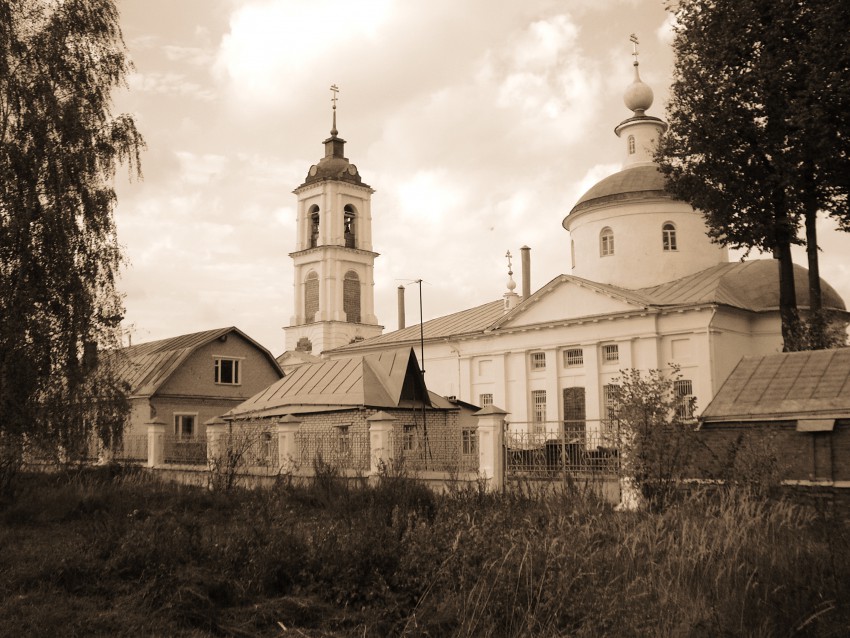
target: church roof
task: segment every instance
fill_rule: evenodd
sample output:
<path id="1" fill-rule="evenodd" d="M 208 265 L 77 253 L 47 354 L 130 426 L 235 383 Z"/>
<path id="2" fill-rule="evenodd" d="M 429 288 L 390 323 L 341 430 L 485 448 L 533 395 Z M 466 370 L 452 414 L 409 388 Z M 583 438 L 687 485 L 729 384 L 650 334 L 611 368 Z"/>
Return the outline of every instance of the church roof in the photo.
<path id="1" fill-rule="evenodd" d="M 724 263 L 677 280 L 637 291 L 649 299 L 654 306 L 673 306 L 709 303 L 729 306 L 757 312 L 777 309 L 779 305 L 779 262 L 772 259 L 764 259 L 741 262 Z M 808 282 L 808 270 L 794 263 L 794 276 L 798 307 L 809 307 Z M 845 303 L 837 292 L 825 280 L 821 281 L 824 308 L 846 310 Z"/>
<path id="2" fill-rule="evenodd" d="M 700 417 L 702 422 L 777 420 L 789 420 L 803 418 L 850 418 L 850 348 L 835 349 L 743 357 Z"/>
<path id="3" fill-rule="evenodd" d="M 427 404 L 448 409 L 453 407 L 447 402 L 427 392 L 414 352 L 410 347 L 368 355 L 326 360 L 297 367 L 287 376 L 255 395 L 223 416 L 228 419 L 276 416 L 353 408 L 357 407 L 388 408 L 400 407 L 428 396 Z"/>
<path id="4" fill-rule="evenodd" d="M 236 333 L 264 354 L 274 369 L 282 373 L 278 364 L 268 350 L 234 326 L 193 333 L 145 343 L 120 349 L 109 355 L 112 361 L 117 362 L 116 372 L 120 378 L 130 385 L 130 396 L 152 396 L 180 366 L 187 359 L 199 348 L 231 333 Z"/>
<path id="5" fill-rule="evenodd" d="M 569 275 L 559 275 L 505 314 L 503 300 L 495 301 L 428 321 L 423 324 L 424 341 L 482 336 L 489 331 L 497 332 L 503 325 L 517 318 L 561 285 L 570 284 L 577 285 L 642 308 L 659 310 L 700 305 L 721 305 L 753 312 L 775 311 L 779 307 L 778 262 L 772 259 L 723 263 L 683 278 L 651 287 L 634 290 L 592 281 Z M 337 348 L 330 353 L 341 353 L 371 351 L 377 348 L 417 344 L 420 338 L 419 323 L 406 328 Z M 808 270 L 795 264 L 794 269 L 798 306 L 808 308 Z M 840 296 L 827 282 L 821 280 L 824 308 L 843 311 L 847 308 Z"/>
<path id="6" fill-rule="evenodd" d="M 662 197 L 672 199 L 671 195 L 665 190 L 665 179 L 656 164 L 642 164 L 626 168 L 601 180 L 585 193 L 571 210 L 570 215 L 595 206 L 629 199 Z"/>

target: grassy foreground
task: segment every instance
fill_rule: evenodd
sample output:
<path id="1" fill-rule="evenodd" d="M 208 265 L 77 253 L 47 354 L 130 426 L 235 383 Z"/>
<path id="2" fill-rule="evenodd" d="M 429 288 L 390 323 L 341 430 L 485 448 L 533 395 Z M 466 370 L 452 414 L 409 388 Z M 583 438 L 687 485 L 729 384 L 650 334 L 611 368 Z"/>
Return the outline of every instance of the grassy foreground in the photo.
<path id="1" fill-rule="evenodd" d="M 438 497 L 407 478 L 386 478 L 374 487 L 348 488 L 328 475 L 309 486 L 223 493 L 159 483 L 136 471 L 104 470 L 80 474 L 27 477 L 16 500 L 0 507 L 0 631 L 3 636 L 680 636 L 841 636 L 850 624 L 850 529 L 815 509 L 777 500 L 758 499 L 741 492 L 692 498 L 662 514 L 618 513 L 577 494 L 535 499 L 527 495 L 491 496 L 471 490 Z"/>

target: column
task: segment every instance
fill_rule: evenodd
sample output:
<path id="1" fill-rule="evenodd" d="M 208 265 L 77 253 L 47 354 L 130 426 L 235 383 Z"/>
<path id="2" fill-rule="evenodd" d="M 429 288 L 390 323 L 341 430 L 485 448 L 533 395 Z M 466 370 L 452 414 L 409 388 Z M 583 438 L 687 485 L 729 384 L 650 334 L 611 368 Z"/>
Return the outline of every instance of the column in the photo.
<path id="1" fill-rule="evenodd" d="M 207 459 L 208 465 L 213 469 L 219 461 L 223 452 L 223 447 L 222 445 L 226 430 L 228 424 L 220 418 L 216 417 L 205 422 L 207 447 Z"/>
<path id="2" fill-rule="evenodd" d="M 482 478 L 486 480 L 487 489 L 493 491 L 501 489 L 504 483 L 503 449 L 504 445 L 504 429 L 505 417 L 508 413 L 500 408 L 490 405 L 475 413 L 478 420 L 479 472 Z"/>
<path id="3" fill-rule="evenodd" d="M 381 411 L 367 418 L 369 433 L 370 455 L 370 475 L 377 475 L 389 468 L 393 460 L 393 432 L 396 419 L 385 412 Z"/>
<path id="4" fill-rule="evenodd" d="M 148 440 L 148 456 L 147 467 L 158 467 L 164 464 L 164 442 L 166 423 L 160 419 L 156 418 L 146 424 Z"/>
<path id="5" fill-rule="evenodd" d="M 278 444 L 278 453 L 277 464 L 281 471 L 286 472 L 291 472 L 296 469 L 300 460 L 300 455 L 297 447 L 296 436 L 301 424 L 301 420 L 292 415 L 285 415 L 276 425 L 276 429 Z"/>

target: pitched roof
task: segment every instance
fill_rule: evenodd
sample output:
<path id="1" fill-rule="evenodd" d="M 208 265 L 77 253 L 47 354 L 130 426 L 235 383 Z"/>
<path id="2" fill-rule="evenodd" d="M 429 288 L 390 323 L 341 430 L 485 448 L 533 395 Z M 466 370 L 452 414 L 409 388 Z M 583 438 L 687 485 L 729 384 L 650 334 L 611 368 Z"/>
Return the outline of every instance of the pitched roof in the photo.
<path id="1" fill-rule="evenodd" d="M 391 408 L 398 407 L 408 401 L 416 401 L 428 396 L 415 354 L 411 348 L 385 351 L 377 354 L 328 360 L 296 367 L 290 374 L 228 412 L 225 417 L 236 418 L 273 416 L 358 407 Z M 452 407 L 447 404 L 436 407 Z"/>
<path id="2" fill-rule="evenodd" d="M 422 324 L 422 329 L 425 340 L 436 339 L 481 333 L 487 328 L 498 318 L 504 315 L 504 303 L 502 299 L 448 315 L 427 321 Z M 414 344 L 420 341 L 420 325 L 417 323 L 406 328 L 381 335 L 341 347 L 330 352 L 356 352 L 360 346 L 367 347 L 386 345 Z"/>
<path id="3" fill-rule="evenodd" d="M 424 340 L 452 339 L 473 336 L 496 330 L 520 315 L 561 285 L 571 283 L 643 308 L 665 309 L 706 304 L 717 304 L 755 312 L 777 310 L 779 305 L 778 262 L 772 258 L 741 262 L 723 263 L 677 280 L 641 289 L 626 289 L 565 274 L 557 276 L 507 313 L 504 312 L 504 303 L 500 300 L 427 321 L 423 324 Z M 420 338 L 419 324 L 341 347 L 329 352 L 343 354 L 363 350 L 370 351 L 375 348 L 417 344 Z M 795 264 L 794 270 L 798 307 L 808 308 L 808 270 Z M 834 289 L 822 279 L 823 308 L 846 310 L 845 303 Z"/>
<path id="4" fill-rule="evenodd" d="M 199 348 L 232 332 L 237 334 L 260 350 L 275 369 L 282 373 L 276 361 L 269 351 L 237 328 L 229 327 L 193 333 L 127 347 L 116 351 L 111 359 L 117 363 L 117 374 L 130 385 L 130 396 L 152 396 L 192 353 Z"/>
<path id="5" fill-rule="evenodd" d="M 788 420 L 818 416 L 826 418 L 850 418 L 850 348 L 835 349 L 745 357 L 741 360 L 700 417 L 701 421 L 733 421 Z"/>
<path id="6" fill-rule="evenodd" d="M 653 305 L 666 306 L 689 305 L 707 303 L 720 304 L 758 312 L 777 309 L 779 305 L 778 260 L 762 259 L 742 262 L 723 263 L 680 279 L 636 291 L 650 299 Z M 798 306 L 808 308 L 808 271 L 804 267 L 794 264 L 794 275 Z M 823 307 L 842 310 L 846 309 L 845 303 L 834 289 L 822 279 Z"/>

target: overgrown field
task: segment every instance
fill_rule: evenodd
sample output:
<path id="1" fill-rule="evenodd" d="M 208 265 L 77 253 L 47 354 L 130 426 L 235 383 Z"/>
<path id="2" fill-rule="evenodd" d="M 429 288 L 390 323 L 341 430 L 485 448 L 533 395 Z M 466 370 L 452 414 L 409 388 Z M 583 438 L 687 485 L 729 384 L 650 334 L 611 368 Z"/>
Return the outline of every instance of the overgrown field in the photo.
<path id="1" fill-rule="evenodd" d="M 218 492 L 159 483 L 136 471 L 103 471 L 26 477 L 15 500 L 0 507 L 0 636 L 18 636 L 843 636 L 850 625 L 850 534 L 844 524 L 816 508 L 749 496 L 744 492 L 695 496 L 661 514 L 619 513 L 584 496 L 567 493 L 543 499 L 527 495 L 491 496 L 471 490 L 439 497 L 406 478 L 386 478 L 373 487 L 347 488 L 329 472 L 310 486 L 281 485 L 271 490 Z"/>

